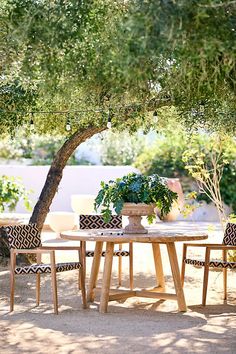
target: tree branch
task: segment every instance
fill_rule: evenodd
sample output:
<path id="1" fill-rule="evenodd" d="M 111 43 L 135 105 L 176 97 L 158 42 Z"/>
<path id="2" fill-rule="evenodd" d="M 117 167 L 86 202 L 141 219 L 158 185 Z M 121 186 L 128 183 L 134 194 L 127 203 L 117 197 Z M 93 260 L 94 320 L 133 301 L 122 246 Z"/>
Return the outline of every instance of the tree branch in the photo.
<path id="1" fill-rule="evenodd" d="M 230 1 L 225 3 L 226 2 L 216 4 L 206 5 L 199 4 L 199 7 L 206 8 L 213 8 L 226 7 L 232 5 L 236 5 L 236 1 L 234 0 Z"/>
<path id="2" fill-rule="evenodd" d="M 67 140 L 65 142 L 57 153 L 52 163 L 50 168 L 43 188 L 39 197 L 39 199 L 35 206 L 31 217 L 29 223 L 36 223 L 40 231 L 42 228 L 45 220 L 48 212 L 49 212 L 52 201 L 58 189 L 61 180 L 63 175 L 63 170 L 66 165 L 68 160 L 76 148 L 83 142 L 94 135 L 103 131 L 107 129 L 106 127 L 96 127 L 90 126 L 76 132 Z"/>

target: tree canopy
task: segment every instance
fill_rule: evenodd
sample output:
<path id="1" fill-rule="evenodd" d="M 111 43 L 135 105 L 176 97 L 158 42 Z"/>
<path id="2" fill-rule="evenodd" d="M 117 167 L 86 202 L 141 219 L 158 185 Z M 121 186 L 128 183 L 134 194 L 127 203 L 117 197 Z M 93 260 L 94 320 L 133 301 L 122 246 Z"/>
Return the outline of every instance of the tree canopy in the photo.
<path id="1" fill-rule="evenodd" d="M 121 130 L 126 127 L 132 131 L 139 126 L 150 126 L 152 122 L 146 112 L 167 104 L 175 105 L 188 127 L 203 125 L 209 128 L 226 128 L 231 132 L 235 132 L 236 120 L 235 116 L 236 44 L 236 1 L 202 0 L 183 0 L 179 1 L 167 0 L 149 0 L 113 1 L 109 0 L 85 1 L 63 1 L 5 0 L 0 4 L 1 22 L 0 45 L 1 49 L 0 62 L 1 74 L 0 97 L 0 105 L 2 109 L 22 111 L 40 110 L 61 111 L 81 111 L 70 115 L 75 130 L 88 125 L 98 126 L 106 124 L 108 108 L 113 107 L 113 126 Z M 63 133 L 68 116 L 62 115 L 36 115 L 35 125 L 39 132 Z M 5 114 L 1 112 L 1 127 L 9 126 L 11 130 L 31 118 L 22 114 Z M 107 114 L 94 114 L 96 110 Z"/>
<path id="2" fill-rule="evenodd" d="M 218 128 L 227 126 L 228 130 L 235 131 L 236 121 L 236 108 L 235 104 L 236 84 L 236 1 L 206 0 L 184 0 L 176 1 L 172 0 L 160 1 L 153 0 L 145 1 L 139 1 L 133 0 L 128 21 L 129 37 L 130 44 L 129 48 L 133 59 L 132 66 L 135 74 L 138 66 L 142 73 L 139 78 L 151 82 L 152 91 L 156 90 L 156 94 L 166 95 L 179 109 L 187 125 L 206 125 L 210 128 Z"/>

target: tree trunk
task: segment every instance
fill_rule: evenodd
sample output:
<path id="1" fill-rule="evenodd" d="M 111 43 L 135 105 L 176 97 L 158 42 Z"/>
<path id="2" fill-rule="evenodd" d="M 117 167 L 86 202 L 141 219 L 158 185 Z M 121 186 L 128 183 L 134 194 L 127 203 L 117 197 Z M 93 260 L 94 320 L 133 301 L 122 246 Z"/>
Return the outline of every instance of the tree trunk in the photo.
<path id="1" fill-rule="evenodd" d="M 50 168 L 43 188 L 39 197 L 39 199 L 35 206 L 31 217 L 29 223 L 36 223 L 40 231 L 41 231 L 48 212 L 49 212 L 52 201 L 58 189 L 58 187 L 63 175 L 63 170 L 66 165 L 68 160 L 77 147 L 83 142 L 94 135 L 103 131 L 108 128 L 104 127 L 88 127 L 76 132 L 66 141 L 57 153 L 52 163 Z"/>
<path id="2" fill-rule="evenodd" d="M 5 258 L 9 258 L 10 256 L 10 251 L 7 236 L 5 232 L 4 227 L 0 227 L 0 262 L 1 264 L 1 260 Z"/>

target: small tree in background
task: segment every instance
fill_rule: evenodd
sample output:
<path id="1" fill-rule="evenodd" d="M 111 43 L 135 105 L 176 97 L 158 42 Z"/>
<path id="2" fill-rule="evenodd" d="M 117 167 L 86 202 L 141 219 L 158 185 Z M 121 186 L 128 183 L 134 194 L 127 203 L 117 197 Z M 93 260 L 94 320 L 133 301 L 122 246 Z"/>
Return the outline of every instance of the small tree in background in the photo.
<path id="1" fill-rule="evenodd" d="M 155 142 L 149 149 L 145 148 L 137 158 L 134 164 L 142 173 L 148 174 L 152 174 L 156 173 L 162 176 L 173 178 L 180 178 L 185 194 L 195 189 L 194 182 L 195 176 L 202 177 L 200 172 L 203 173 L 203 169 L 207 170 L 207 175 L 210 178 L 208 170 L 210 170 L 212 175 L 214 169 L 216 154 L 220 154 L 221 158 L 218 167 L 215 167 L 216 173 L 220 173 L 218 182 L 221 198 L 223 202 L 232 208 L 234 213 L 236 212 L 236 187 L 235 183 L 236 177 L 236 143 L 235 139 L 229 136 L 205 133 L 201 132 L 190 135 L 185 132 L 177 123 L 172 122 L 157 138 Z M 201 187 L 201 193 L 197 195 L 197 200 L 204 200 L 208 203 L 213 200 L 207 194 L 203 192 Z M 186 170 L 186 164 L 192 167 Z"/>
<path id="2" fill-rule="evenodd" d="M 216 134 L 212 134 L 210 138 L 202 134 L 201 139 L 193 137 L 190 145 L 183 155 L 183 160 L 186 164 L 186 168 L 192 177 L 196 180 L 199 190 L 199 192 L 204 194 L 213 202 L 216 207 L 223 230 L 227 219 L 224 208 L 221 192 L 221 188 L 220 186 L 225 166 L 229 163 L 228 158 L 229 150 L 232 154 L 234 142 L 225 136 L 220 136 Z"/>

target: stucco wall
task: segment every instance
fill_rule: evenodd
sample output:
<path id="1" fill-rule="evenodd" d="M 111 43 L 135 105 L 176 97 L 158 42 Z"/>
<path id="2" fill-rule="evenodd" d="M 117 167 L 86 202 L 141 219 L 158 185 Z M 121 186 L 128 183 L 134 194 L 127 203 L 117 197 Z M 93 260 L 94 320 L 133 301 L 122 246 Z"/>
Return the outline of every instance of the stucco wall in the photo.
<path id="1" fill-rule="evenodd" d="M 67 166 L 64 170 L 63 177 L 50 209 L 52 211 L 72 211 L 71 204 L 71 195 L 76 194 L 92 194 L 96 195 L 100 187 L 100 183 L 102 180 L 107 181 L 120 177 L 130 172 L 137 170 L 130 166 Z M 21 177 L 24 185 L 28 189 L 34 190 L 30 197 L 34 205 L 38 198 L 44 184 L 49 168 L 49 166 L 32 166 L 10 165 L 0 165 L 0 175 L 17 176 Z M 216 209 L 212 204 L 208 205 L 205 202 L 203 205 L 195 210 L 186 220 L 181 213 L 177 217 L 178 220 L 211 221 L 218 221 L 218 217 Z M 25 213 L 26 211 L 23 205 L 19 203 L 16 209 L 15 213 Z M 231 209 L 225 206 L 227 215 L 231 212 Z"/>
<path id="2" fill-rule="evenodd" d="M 130 166 L 67 166 L 64 170 L 63 177 L 59 186 L 58 191 L 54 199 L 50 209 L 52 211 L 72 211 L 71 207 L 70 196 L 73 194 L 96 194 L 100 188 L 100 183 L 102 180 L 107 181 L 120 177 L 130 172 L 137 170 Z M 33 191 L 30 197 L 34 204 L 37 200 L 44 184 L 50 166 L 29 166 L 7 165 L 0 165 L 0 175 L 17 176 L 21 177 L 24 185 L 27 189 L 32 189 Z M 19 213 L 26 211 L 20 202 L 15 211 Z"/>

